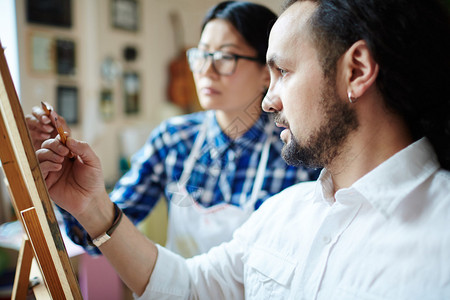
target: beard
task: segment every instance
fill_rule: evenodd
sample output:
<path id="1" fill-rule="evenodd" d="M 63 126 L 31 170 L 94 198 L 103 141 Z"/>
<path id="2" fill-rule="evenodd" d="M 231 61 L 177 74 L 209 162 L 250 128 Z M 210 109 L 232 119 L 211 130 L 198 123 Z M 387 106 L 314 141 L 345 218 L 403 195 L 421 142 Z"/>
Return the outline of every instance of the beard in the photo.
<path id="1" fill-rule="evenodd" d="M 322 109 L 324 123 L 314 131 L 309 136 L 304 142 L 300 142 L 290 130 L 291 137 L 290 142 L 284 145 L 282 152 L 282 156 L 287 164 L 295 166 L 304 166 L 314 168 L 325 167 L 331 164 L 334 158 L 338 156 L 343 150 L 343 146 L 350 132 L 357 129 L 359 125 L 356 113 L 349 103 L 338 96 L 335 85 L 327 81 L 324 86 L 319 103 Z M 279 115 L 274 118 L 279 118 Z"/>

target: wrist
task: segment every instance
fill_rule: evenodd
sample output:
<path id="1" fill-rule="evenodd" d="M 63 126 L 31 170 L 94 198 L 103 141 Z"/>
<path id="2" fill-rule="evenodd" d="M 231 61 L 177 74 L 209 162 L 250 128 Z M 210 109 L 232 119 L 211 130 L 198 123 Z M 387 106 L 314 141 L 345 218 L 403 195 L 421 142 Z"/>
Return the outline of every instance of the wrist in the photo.
<path id="1" fill-rule="evenodd" d="M 98 236 L 94 238 L 91 238 L 88 234 L 87 239 L 88 243 L 92 246 L 100 247 L 103 244 L 108 241 L 111 237 L 111 236 L 120 223 L 122 218 L 123 214 L 122 210 L 118 207 L 116 203 L 113 203 L 114 207 L 114 219 L 111 226 L 104 232 L 102 233 Z"/>
<path id="2" fill-rule="evenodd" d="M 109 198 L 105 190 L 105 194 L 92 200 L 88 206 L 81 213 L 76 216 L 74 216 L 80 223 L 91 237 L 95 238 L 108 230 L 111 226 L 114 221 L 115 217 L 115 209 L 114 204 Z"/>

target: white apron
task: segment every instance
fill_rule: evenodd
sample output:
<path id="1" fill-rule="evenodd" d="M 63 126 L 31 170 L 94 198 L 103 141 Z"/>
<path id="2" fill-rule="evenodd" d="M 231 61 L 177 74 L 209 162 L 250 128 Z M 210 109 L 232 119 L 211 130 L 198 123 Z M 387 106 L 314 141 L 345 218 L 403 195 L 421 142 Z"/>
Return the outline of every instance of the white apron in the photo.
<path id="1" fill-rule="evenodd" d="M 268 137 L 264 144 L 253 187 L 250 200 L 246 201 L 244 193 L 241 198 L 241 207 L 225 203 L 206 208 L 197 203 L 188 193 L 186 189 L 186 184 L 194 167 L 197 156 L 206 137 L 207 126 L 209 118 L 205 118 L 203 125 L 196 139 L 191 152 L 188 158 L 185 162 L 183 172 L 180 178 L 179 182 L 171 184 L 170 190 L 175 191 L 169 204 L 168 230 L 166 247 L 171 250 L 187 258 L 206 252 L 211 248 L 232 239 L 233 232 L 245 222 L 254 210 L 254 206 L 256 202 L 263 183 L 265 171 L 267 164 L 272 136 L 270 133 L 271 127 L 266 125 L 266 131 Z"/>

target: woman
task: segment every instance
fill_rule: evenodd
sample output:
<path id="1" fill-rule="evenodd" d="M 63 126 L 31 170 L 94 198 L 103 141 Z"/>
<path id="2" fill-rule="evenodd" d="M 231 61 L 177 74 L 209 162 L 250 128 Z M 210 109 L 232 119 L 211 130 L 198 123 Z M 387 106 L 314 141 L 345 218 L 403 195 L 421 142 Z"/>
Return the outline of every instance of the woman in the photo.
<path id="1" fill-rule="evenodd" d="M 168 248 L 186 257 L 205 252 L 214 246 L 231 239 L 233 233 L 266 198 L 297 182 L 316 179 L 319 171 L 287 166 L 281 157 L 282 142 L 279 138 L 280 132 L 269 115 L 261 111 L 261 104 L 270 80 L 265 61 L 269 32 L 277 16 L 264 6 L 247 2 L 226 1 L 215 6 L 207 13 L 203 22 L 199 46 L 186 51 L 194 78 L 200 103 L 205 111 L 172 118 L 164 122 L 154 130 L 143 148 L 133 156 L 131 170 L 120 179 L 109 196 L 135 224 L 149 214 L 163 194 L 168 202 L 169 216 L 167 243 Z M 63 211 L 69 234 L 74 241 L 92 250 L 97 249 L 88 245 L 89 237 L 73 217 Z M 34 115 L 27 118 L 33 136 L 37 136 L 45 118 L 40 110 L 35 110 Z"/>

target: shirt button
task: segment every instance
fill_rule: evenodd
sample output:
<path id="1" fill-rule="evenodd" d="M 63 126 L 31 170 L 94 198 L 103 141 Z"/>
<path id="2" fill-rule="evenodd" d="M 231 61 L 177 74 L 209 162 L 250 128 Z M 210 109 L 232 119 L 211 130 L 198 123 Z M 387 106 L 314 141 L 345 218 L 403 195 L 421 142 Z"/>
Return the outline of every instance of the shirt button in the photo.
<path id="1" fill-rule="evenodd" d="M 331 242 L 331 238 L 329 236 L 326 236 L 322 237 L 322 240 L 324 244 L 329 244 Z"/>

